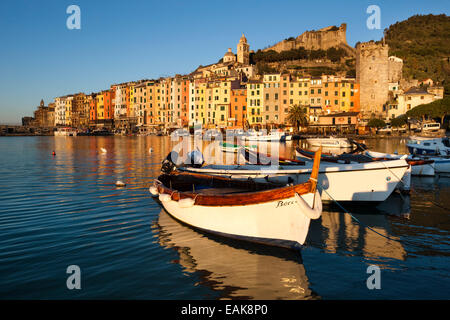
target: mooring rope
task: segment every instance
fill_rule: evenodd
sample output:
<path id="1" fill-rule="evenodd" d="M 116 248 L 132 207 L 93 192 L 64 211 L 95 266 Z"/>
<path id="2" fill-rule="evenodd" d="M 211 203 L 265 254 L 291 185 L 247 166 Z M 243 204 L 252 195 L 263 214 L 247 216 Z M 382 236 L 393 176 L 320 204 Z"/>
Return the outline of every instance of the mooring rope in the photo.
<path id="1" fill-rule="evenodd" d="M 366 225 L 363 223 L 357 218 L 347 210 L 336 200 L 323 188 L 318 187 L 327 194 L 334 203 L 335 203 L 347 214 L 359 224 L 364 227 L 381 236 L 389 240 L 401 243 L 399 240 L 393 239 L 378 232 L 371 227 Z"/>
<path id="2" fill-rule="evenodd" d="M 445 207 L 432 200 L 429 200 L 431 203 L 440 208 L 450 212 L 450 208 Z M 401 180 L 403 179 L 399 179 L 397 175 L 388 167 L 386 165 L 384 162 L 385 161 L 381 161 L 386 168 L 404 185 L 405 185 L 404 181 Z M 423 195 L 411 187 L 410 186 L 410 190 L 414 191 L 415 194 L 421 196 L 423 200 L 427 200 Z M 372 158 L 370 156 L 366 154 L 361 154 L 364 156 L 368 158 Z M 432 165 L 428 164 L 426 165 L 430 165 L 430 166 Z M 403 196 L 402 199 L 404 199 Z M 395 160 L 397 159 L 392 159 Z M 399 158 L 398 160 L 400 160 Z M 401 193 L 400 194 L 401 196 Z"/>

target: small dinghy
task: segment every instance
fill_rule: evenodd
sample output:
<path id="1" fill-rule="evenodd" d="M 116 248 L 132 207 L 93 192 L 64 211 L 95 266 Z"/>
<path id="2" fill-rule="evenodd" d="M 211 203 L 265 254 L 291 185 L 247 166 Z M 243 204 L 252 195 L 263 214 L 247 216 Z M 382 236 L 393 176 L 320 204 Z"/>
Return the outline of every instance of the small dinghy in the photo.
<path id="1" fill-rule="evenodd" d="M 165 173 L 158 177 L 150 188 L 152 195 L 157 196 L 162 205 L 169 214 L 184 223 L 201 230 L 238 239 L 284 247 L 296 248 L 304 243 L 309 229 L 310 220 L 320 218 L 322 210 L 322 204 L 320 195 L 316 188 L 320 162 L 320 151 L 317 151 L 309 181 L 295 185 L 283 185 L 272 183 L 259 183 L 251 180 L 245 181 L 232 179 L 225 177 L 194 173 L 174 171 L 169 173 Z"/>
<path id="2" fill-rule="evenodd" d="M 241 148 L 257 150 L 257 146 L 256 145 L 252 145 L 246 146 L 235 144 L 225 142 L 221 144 L 221 148 L 222 152 L 223 152 L 237 153 Z"/>

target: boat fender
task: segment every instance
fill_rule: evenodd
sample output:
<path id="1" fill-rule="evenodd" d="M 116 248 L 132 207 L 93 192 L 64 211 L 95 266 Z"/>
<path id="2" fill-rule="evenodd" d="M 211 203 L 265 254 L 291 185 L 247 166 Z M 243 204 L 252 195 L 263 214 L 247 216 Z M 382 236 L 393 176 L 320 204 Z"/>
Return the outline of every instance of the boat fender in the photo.
<path id="1" fill-rule="evenodd" d="M 308 218 L 313 219 L 317 219 L 321 216 L 322 210 L 322 203 L 320 195 L 320 194 L 316 189 L 314 204 L 314 208 L 311 208 L 307 202 L 297 193 L 295 193 L 295 198 L 296 196 L 297 203 L 301 210 Z"/>
<path id="2" fill-rule="evenodd" d="M 180 200 L 179 199 L 178 203 L 181 208 L 188 208 L 192 207 L 195 203 L 195 200 L 191 198 L 185 198 Z"/>
<path id="3" fill-rule="evenodd" d="M 172 195 L 163 193 L 159 195 L 159 200 L 162 202 L 166 202 L 171 201 L 171 196 Z"/>
<path id="4" fill-rule="evenodd" d="M 156 186 L 150 186 L 149 189 L 149 191 L 152 195 L 157 196 L 159 194 L 158 189 Z"/>

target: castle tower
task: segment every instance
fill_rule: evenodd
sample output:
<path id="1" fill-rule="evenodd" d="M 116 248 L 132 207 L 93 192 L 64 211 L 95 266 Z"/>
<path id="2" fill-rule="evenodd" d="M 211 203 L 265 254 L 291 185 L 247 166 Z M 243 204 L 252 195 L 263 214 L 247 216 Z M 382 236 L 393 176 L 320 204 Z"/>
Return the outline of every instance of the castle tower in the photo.
<path id="1" fill-rule="evenodd" d="M 388 44 L 378 44 L 372 41 L 358 44 L 356 48 L 356 80 L 360 85 L 360 104 L 361 112 L 364 118 L 369 118 L 373 115 L 377 116 L 384 116 L 383 105 L 388 101 L 389 83 L 389 71 L 388 48 Z"/>
<path id="2" fill-rule="evenodd" d="M 243 33 L 237 46 L 237 62 L 243 64 L 248 65 L 249 63 L 249 46 L 245 37 Z"/>

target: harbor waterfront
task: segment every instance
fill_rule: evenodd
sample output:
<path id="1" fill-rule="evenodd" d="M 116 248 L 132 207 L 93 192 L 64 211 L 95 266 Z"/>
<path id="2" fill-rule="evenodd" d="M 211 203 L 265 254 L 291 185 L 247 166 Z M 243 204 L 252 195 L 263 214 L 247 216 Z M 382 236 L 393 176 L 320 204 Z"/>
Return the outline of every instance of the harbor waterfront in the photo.
<path id="1" fill-rule="evenodd" d="M 308 234 L 301 250 L 290 250 L 238 241 L 198 231 L 173 219 L 150 195 L 149 188 L 160 173 L 161 163 L 176 143 L 167 136 L 35 136 L 31 137 L 0 137 L 0 229 L 0 299 L 450 299 L 450 174 L 431 177 L 412 177 L 410 196 L 395 192 L 385 201 L 376 205 L 344 205 L 357 221 L 335 204 L 324 205 L 321 217 L 311 221 Z M 373 151 L 388 153 L 408 153 L 405 136 L 360 140 Z M 66 284 L 68 277 L 67 268 L 73 265 L 79 266 L 81 273 L 81 290 L 69 290 Z M 296 146 L 307 147 L 306 140 L 279 142 L 279 155 L 294 159 Z M 368 268 L 373 265 L 380 268 L 381 288 L 369 290 L 366 282 L 371 275 Z M 117 188 L 116 181 L 123 181 L 127 186 Z"/>

